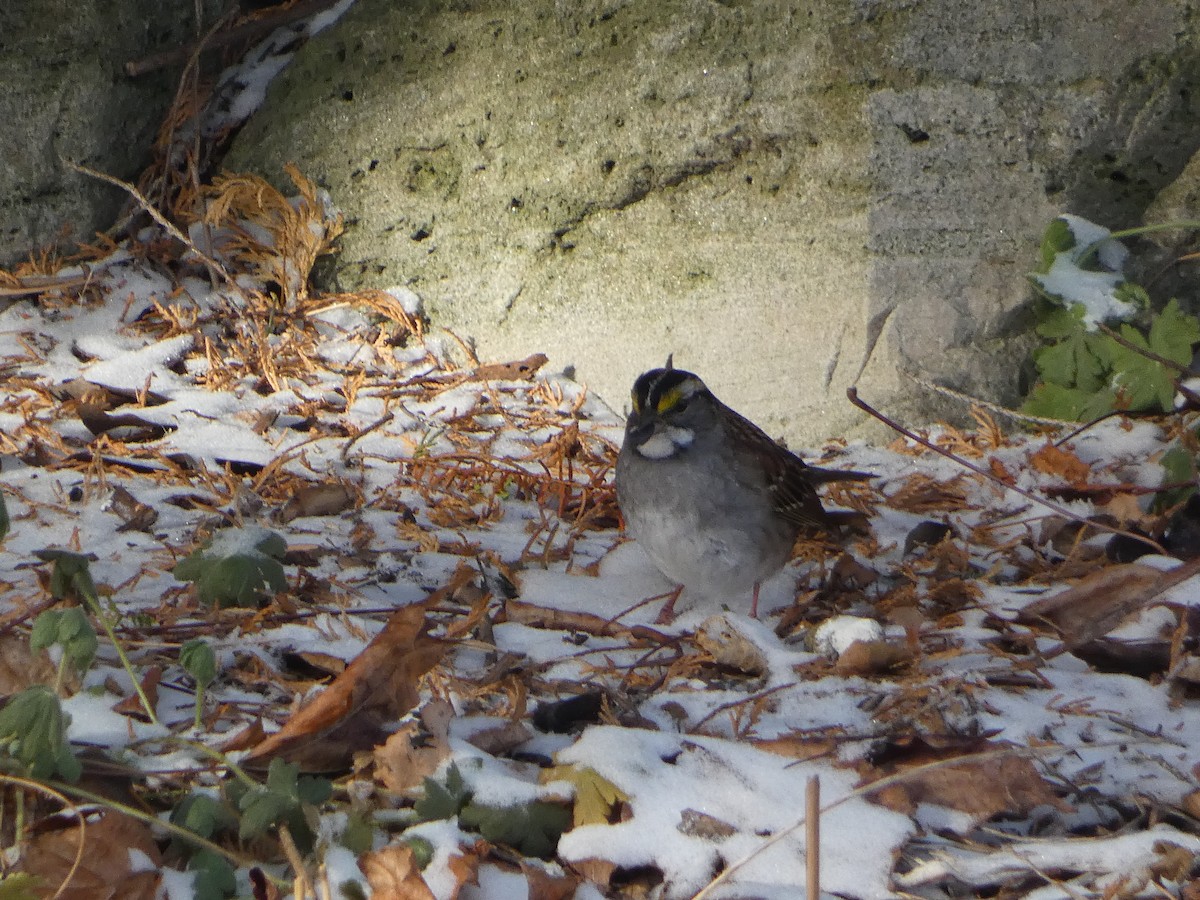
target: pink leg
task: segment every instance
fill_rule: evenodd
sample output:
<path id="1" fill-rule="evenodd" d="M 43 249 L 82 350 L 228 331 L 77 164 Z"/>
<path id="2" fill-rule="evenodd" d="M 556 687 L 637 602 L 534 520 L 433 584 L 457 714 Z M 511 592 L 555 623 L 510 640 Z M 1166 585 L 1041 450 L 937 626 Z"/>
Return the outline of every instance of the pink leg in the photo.
<path id="1" fill-rule="evenodd" d="M 752 618 L 757 618 L 757 609 L 759 597 L 760 585 L 756 582 L 753 589 L 753 596 L 750 614 Z"/>
<path id="2" fill-rule="evenodd" d="M 675 617 L 674 606 L 683 590 L 683 586 L 679 585 L 670 593 L 669 598 L 660 611 L 658 616 L 655 621 L 655 624 L 670 624 Z"/>

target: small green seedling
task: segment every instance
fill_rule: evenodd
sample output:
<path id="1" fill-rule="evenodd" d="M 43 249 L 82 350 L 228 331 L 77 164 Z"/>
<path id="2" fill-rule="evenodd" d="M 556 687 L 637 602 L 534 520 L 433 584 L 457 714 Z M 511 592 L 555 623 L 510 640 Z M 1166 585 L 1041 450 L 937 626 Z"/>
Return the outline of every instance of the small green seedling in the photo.
<path id="1" fill-rule="evenodd" d="M 218 607 L 255 606 L 266 596 L 286 589 L 287 583 L 282 563 L 287 547 L 285 540 L 278 534 L 259 527 L 225 529 L 219 532 L 203 547 L 195 551 L 175 566 L 173 573 L 178 579 L 195 583 L 201 602 Z"/>
<path id="2" fill-rule="evenodd" d="M 215 680 L 217 670 L 215 654 L 210 645 L 200 638 L 187 641 L 181 648 L 179 658 L 180 664 L 193 679 L 196 686 L 194 720 L 195 727 L 198 731 L 201 726 L 204 694 L 209 685 Z"/>

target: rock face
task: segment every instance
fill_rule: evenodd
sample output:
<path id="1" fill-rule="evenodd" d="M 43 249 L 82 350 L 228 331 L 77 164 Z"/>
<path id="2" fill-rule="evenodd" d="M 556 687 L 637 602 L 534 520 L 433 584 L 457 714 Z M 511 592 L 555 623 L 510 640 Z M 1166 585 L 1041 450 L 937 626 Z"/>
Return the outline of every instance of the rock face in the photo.
<path id="1" fill-rule="evenodd" d="M 155 133 L 174 94 L 178 70 L 130 80 L 122 71 L 125 63 L 192 39 L 194 3 L 190 0 L 17 0 L 0 3 L 0 169 L 0 265 L 8 266 L 27 257 L 31 251 L 58 243 L 68 228 L 71 240 L 91 241 L 94 232 L 109 227 L 127 196 L 117 189 L 63 167 L 64 159 L 131 181 L 148 162 Z M 205 0 L 204 7 L 215 8 L 214 0 Z"/>
<path id="2" fill-rule="evenodd" d="M 856 431 L 864 418 L 844 400 L 847 385 L 901 418 L 944 414 L 937 397 L 910 376 L 1011 403 L 1027 346 L 1012 332 L 1029 297 L 1026 281 L 1043 227 L 1059 211 L 1073 211 L 1113 228 L 1129 227 L 1200 146 L 1196 112 L 1200 65 L 1186 0 L 982 4 L 965 0 L 894 3 L 668 0 L 653 3 L 468 0 L 455 4 L 361 0 L 341 22 L 305 47 L 238 139 L 225 165 L 278 178 L 289 159 L 328 188 L 350 224 L 336 272 L 341 288 L 406 285 L 422 296 L 435 322 L 474 339 L 487 359 L 520 358 L 540 349 L 620 408 L 635 375 L 674 352 L 676 364 L 699 372 L 719 395 L 775 432 L 803 442 Z"/>

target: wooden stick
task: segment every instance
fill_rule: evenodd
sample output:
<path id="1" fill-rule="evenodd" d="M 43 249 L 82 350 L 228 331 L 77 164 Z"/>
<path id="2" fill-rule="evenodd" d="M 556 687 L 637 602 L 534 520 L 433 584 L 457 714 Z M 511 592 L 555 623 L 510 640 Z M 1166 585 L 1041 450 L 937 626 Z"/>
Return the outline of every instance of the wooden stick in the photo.
<path id="1" fill-rule="evenodd" d="M 819 776 L 813 775 L 808 779 L 806 793 L 805 847 L 806 869 L 806 900 L 820 900 L 820 785 Z"/>

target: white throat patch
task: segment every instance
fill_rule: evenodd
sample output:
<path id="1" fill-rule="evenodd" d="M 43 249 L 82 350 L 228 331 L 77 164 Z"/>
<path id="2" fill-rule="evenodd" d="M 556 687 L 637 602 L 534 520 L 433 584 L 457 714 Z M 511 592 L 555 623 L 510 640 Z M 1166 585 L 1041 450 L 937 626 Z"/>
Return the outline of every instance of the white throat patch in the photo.
<path id="1" fill-rule="evenodd" d="M 643 458 L 654 459 L 664 459 L 672 457 L 680 450 L 690 446 L 694 438 L 694 433 L 688 429 L 667 426 L 635 448 Z"/>

